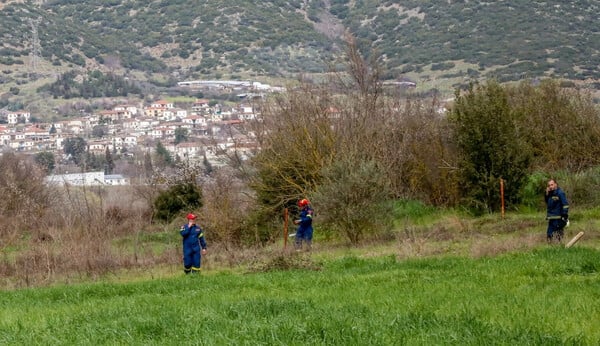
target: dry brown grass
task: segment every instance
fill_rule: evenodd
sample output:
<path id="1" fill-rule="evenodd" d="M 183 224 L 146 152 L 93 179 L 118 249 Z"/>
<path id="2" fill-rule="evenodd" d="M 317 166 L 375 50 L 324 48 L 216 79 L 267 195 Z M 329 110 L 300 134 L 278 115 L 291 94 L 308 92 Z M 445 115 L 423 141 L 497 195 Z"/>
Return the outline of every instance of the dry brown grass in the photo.
<path id="1" fill-rule="evenodd" d="M 0 219 L 0 287 L 10 289 L 116 278 L 130 280 L 135 277 L 148 277 L 181 275 L 181 240 L 178 233 L 180 219 L 170 225 L 152 224 L 145 202 L 137 200 L 135 191 L 129 188 L 89 189 L 72 188 L 58 190 L 54 196 L 59 202 L 48 208 L 43 217 L 31 219 L 21 215 Z M 312 252 L 296 254 L 290 245 L 284 250 L 280 241 L 262 246 L 243 247 L 234 245 L 224 237 L 221 241 L 207 233 L 209 252 L 203 257 L 202 266 L 204 271 L 237 270 L 245 272 L 298 269 L 319 270 L 319 259 L 345 255 L 370 256 L 393 255 L 400 259 L 453 255 L 479 257 L 493 256 L 514 251 L 525 251 L 545 244 L 545 223 L 541 217 L 512 216 L 502 219 L 496 215 L 479 218 L 470 218 L 450 215 L 426 225 L 416 225 L 407 220 L 403 226 L 382 237 L 368 239 L 353 247 L 343 240 L 319 241 L 318 234 Z M 566 234 L 567 240 L 581 230 L 586 232 L 583 242 L 600 243 L 600 236 L 594 232 L 596 223 L 579 221 Z"/>

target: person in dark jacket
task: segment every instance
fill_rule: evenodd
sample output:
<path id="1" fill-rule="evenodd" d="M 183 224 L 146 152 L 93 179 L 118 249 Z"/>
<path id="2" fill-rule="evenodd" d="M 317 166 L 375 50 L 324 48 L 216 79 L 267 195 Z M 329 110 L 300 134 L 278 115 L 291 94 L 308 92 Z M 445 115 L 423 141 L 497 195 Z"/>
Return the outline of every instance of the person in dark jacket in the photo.
<path id="1" fill-rule="evenodd" d="M 207 248 L 203 230 L 196 224 L 196 215 L 190 213 L 187 216 L 188 223 L 181 227 L 180 233 L 183 238 L 183 261 L 185 274 L 194 274 L 200 272 L 201 260 L 201 255 L 206 254 Z"/>
<path id="2" fill-rule="evenodd" d="M 547 206 L 547 214 L 546 219 L 548 220 L 547 237 L 547 242 L 552 242 L 555 233 L 556 235 L 556 239 L 560 242 L 564 235 L 564 228 L 568 222 L 569 203 L 563 190 L 558 185 L 555 179 L 549 179 L 545 195 L 545 199 Z"/>
<path id="3" fill-rule="evenodd" d="M 296 233 L 295 240 L 295 247 L 297 251 L 302 250 L 302 243 L 305 242 L 307 251 L 311 249 L 313 234 L 312 220 L 314 211 L 310 206 L 310 202 L 306 199 L 301 199 L 298 203 L 300 210 L 299 220 L 294 220 L 294 224 L 298 226 Z"/>

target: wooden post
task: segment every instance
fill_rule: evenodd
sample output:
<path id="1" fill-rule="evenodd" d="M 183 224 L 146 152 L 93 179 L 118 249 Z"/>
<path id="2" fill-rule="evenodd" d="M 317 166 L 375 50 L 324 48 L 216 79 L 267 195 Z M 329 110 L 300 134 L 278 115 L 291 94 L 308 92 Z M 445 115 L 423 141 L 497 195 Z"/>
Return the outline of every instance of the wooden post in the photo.
<path id="1" fill-rule="evenodd" d="M 565 247 L 568 248 L 569 248 L 577 242 L 584 234 L 584 232 L 579 232 L 572 240 L 567 243 Z"/>
<path id="2" fill-rule="evenodd" d="M 504 194 L 504 181 L 501 177 L 500 179 L 500 185 L 501 203 L 501 215 L 502 219 L 504 219 L 505 213 Z"/>
<path id="3" fill-rule="evenodd" d="M 288 208 L 285 208 L 284 211 L 284 248 L 285 250 L 287 246 L 288 236 Z"/>

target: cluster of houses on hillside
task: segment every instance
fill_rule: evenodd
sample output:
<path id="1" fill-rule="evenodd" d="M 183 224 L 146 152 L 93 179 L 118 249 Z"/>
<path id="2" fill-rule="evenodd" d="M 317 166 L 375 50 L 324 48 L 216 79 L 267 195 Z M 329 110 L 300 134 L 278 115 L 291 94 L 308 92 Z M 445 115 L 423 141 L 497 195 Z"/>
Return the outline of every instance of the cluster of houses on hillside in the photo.
<path id="1" fill-rule="evenodd" d="M 235 125 L 254 119 L 259 115 L 251 104 L 241 103 L 234 107 L 225 107 L 217 103 L 212 103 L 206 99 L 196 99 L 188 109 L 176 107 L 174 103 L 166 100 L 158 100 L 146 105 L 137 105 L 123 104 L 85 116 L 54 122 L 32 122 L 33 117 L 29 112 L 23 111 L 0 113 L 0 152 L 8 151 L 32 153 L 44 151 L 53 152 L 58 160 L 65 157 L 63 146 L 67 138 L 80 137 L 85 139 L 90 153 L 103 154 L 108 150 L 121 153 L 144 152 L 154 151 L 158 140 L 174 156 L 191 160 L 208 159 L 213 165 L 218 165 L 224 160 L 218 156 L 234 149 L 243 156 L 248 155 L 256 146 L 252 137 L 235 131 Z M 186 141 L 175 141 L 177 129 L 185 129 Z"/>

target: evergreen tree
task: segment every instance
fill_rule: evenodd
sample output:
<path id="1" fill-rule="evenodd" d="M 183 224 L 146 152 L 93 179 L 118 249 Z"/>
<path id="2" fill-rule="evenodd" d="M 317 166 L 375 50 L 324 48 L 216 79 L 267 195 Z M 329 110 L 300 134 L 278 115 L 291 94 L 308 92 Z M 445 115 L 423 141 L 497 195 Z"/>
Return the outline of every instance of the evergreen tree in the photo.
<path id="1" fill-rule="evenodd" d="M 524 136 L 520 133 L 517 124 L 518 115 L 511 109 L 505 89 L 495 81 L 491 81 L 484 85 L 470 86 L 464 95 L 456 91 L 456 102 L 451 112 L 450 119 L 454 126 L 454 136 L 460 156 L 459 161 L 460 177 L 462 189 L 462 195 L 467 206 L 476 211 L 481 212 L 498 210 L 501 202 L 500 191 L 500 179 L 505 180 L 505 194 L 507 202 L 518 203 L 521 189 L 525 183 L 532 156 L 529 144 L 523 140 Z"/>
<path id="2" fill-rule="evenodd" d="M 175 143 L 176 145 L 180 143 L 185 142 L 188 140 L 188 130 L 185 128 L 180 127 L 175 130 Z"/>
<path id="3" fill-rule="evenodd" d="M 198 186 L 190 182 L 181 182 L 172 186 L 167 190 L 162 192 L 154 201 L 155 216 L 159 219 L 169 222 L 179 213 L 184 210 L 191 210 L 199 208 L 202 206 L 202 192 Z"/>
<path id="4" fill-rule="evenodd" d="M 150 178 L 153 174 L 153 168 L 151 156 L 147 151 L 144 155 L 144 173 L 146 178 Z"/>
<path id="5" fill-rule="evenodd" d="M 55 157 L 53 153 L 52 152 L 44 151 L 45 152 L 41 152 L 37 153 L 34 157 L 34 161 L 48 173 L 52 172 L 55 167 Z"/>
<path id="6" fill-rule="evenodd" d="M 173 159 L 170 153 L 169 152 L 159 140 L 157 143 L 155 152 L 159 162 L 161 166 L 171 166 L 173 163 Z"/>
<path id="7" fill-rule="evenodd" d="M 75 164 L 79 164 L 83 162 L 85 156 L 84 156 L 87 150 L 87 144 L 85 140 L 81 137 L 74 137 L 72 138 L 68 138 L 64 140 L 63 147 L 64 153 L 70 156 L 70 160 L 72 160 Z"/>
<path id="8" fill-rule="evenodd" d="M 105 174 L 112 174 L 115 167 L 115 165 L 111 152 L 107 146 L 105 152 L 105 157 L 106 165 Z"/>

